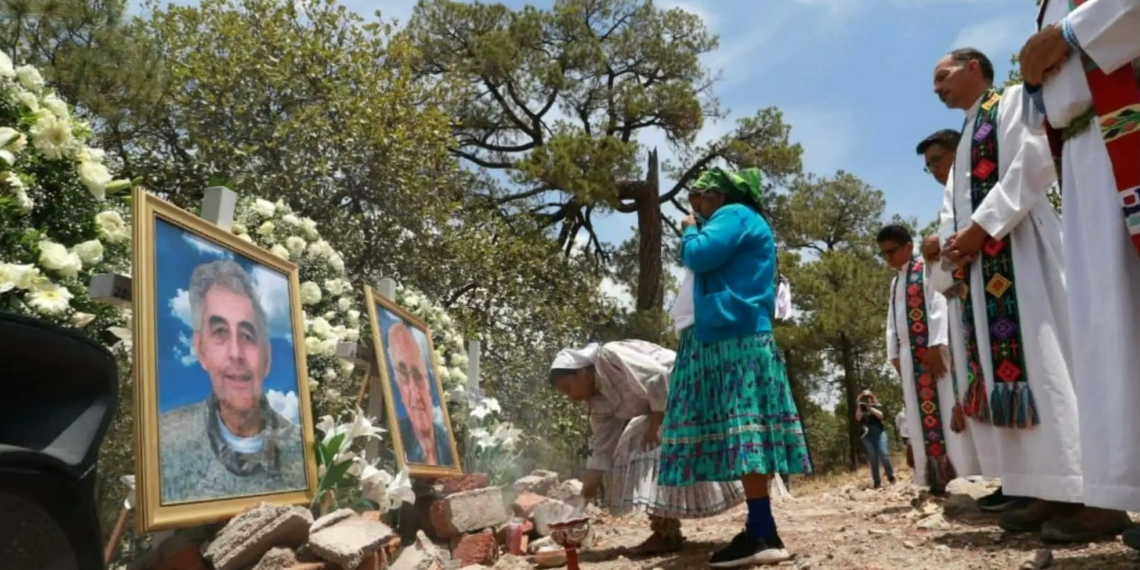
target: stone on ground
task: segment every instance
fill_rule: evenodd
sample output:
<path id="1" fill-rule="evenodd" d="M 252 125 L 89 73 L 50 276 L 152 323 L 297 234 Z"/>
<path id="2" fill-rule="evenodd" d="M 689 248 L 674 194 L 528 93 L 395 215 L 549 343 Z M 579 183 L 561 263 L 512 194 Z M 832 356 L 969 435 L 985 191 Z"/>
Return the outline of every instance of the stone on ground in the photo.
<path id="1" fill-rule="evenodd" d="M 507 514 L 503 504 L 502 491 L 496 486 L 453 494 L 433 503 L 430 509 L 430 518 L 432 527 L 436 534 L 442 538 L 449 538 L 466 533 L 495 527 L 507 521 Z"/>
<path id="2" fill-rule="evenodd" d="M 279 506 L 263 503 L 230 520 L 207 549 L 204 556 L 217 570 L 237 570 L 250 566 L 259 561 L 264 554 L 274 547 L 298 547 L 308 539 L 310 525 L 313 521 L 311 513 L 306 509 L 299 507 Z"/>
<path id="3" fill-rule="evenodd" d="M 335 519 L 335 522 L 321 524 L 323 519 L 338 514 L 333 512 L 312 525 L 318 529 L 311 533 L 309 540 L 309 549 L 323 560 L 334 563 L 345 569 L 355 569 L 368 557 L 382 548 L 395 533 L 391 528 L 384 524 L 355 515 Z"/>

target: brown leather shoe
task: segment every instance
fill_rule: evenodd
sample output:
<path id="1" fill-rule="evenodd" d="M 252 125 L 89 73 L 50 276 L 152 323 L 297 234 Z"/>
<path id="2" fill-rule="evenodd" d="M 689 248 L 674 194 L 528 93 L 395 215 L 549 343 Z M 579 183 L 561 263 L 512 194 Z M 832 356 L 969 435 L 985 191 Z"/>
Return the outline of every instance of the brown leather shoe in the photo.
<path id="1" fill-rule="evenodd" d="M 1052 519 L 1068 517 L 1076 514 L 1084 506 L 1075 504 L 1039 500 L 1035 500 L 1027 506 L 1019 510 L 1004 513 L 998 520 L 999 527 L 1008 532 L 1017 533 L 1037 532 L 1041 530 L 1043 524 Z"/>
<path id="2" fill-rule="evenodd" d="M 1054 519 L 1046 522 L 1041 528 L 1041 539 L 1045 542 L 1061 544 L 1076 543 L 1086 544 L 1092 542 L 1103 540 L 1111 540 L 1117 535 L 1132 527 L 1132 521 L 1124 511 L 1110 510 L 1091 507 L 1084 507 L 1070 517 Z"/>

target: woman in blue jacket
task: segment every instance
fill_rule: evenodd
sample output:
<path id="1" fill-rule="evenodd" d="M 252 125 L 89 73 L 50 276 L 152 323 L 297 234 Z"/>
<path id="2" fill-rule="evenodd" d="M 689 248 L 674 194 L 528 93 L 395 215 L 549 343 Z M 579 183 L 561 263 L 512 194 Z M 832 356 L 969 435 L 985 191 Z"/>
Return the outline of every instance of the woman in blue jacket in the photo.
<path id="1" fill-rule="evenodd" d="M 693 293 L 694 324 L 682 331 L 664 420 L 659 485 L 686 486 L 701 482 L 742 481 L 749 509 L 746 527 L 728 546 L 712 555 L 709 565 L 717 569 L 783 561 L 791 558 L 777 532 L 768 497 L 769 477 L 776 473 L 805 474 L 812 472 L 801 424 L 773 337 L 776 251 L 773 234 L 760 212 L 761 172 L 755 168 L 733 173 L 716 167 L 702 174 L 688 195 L 694 214 L 685 219 L 681 250 L 682 264 L 694 274 Z"/>

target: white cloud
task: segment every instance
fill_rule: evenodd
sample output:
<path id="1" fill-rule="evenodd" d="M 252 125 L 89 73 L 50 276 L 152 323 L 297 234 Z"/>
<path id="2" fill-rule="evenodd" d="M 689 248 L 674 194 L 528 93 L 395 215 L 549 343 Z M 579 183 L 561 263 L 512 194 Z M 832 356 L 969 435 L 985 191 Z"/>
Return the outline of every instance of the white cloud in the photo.
<path id="1" fill-rule="evenodd" d="M 250 276 L 258 293 L 260 303 L 266 314 L 271 336 L 288 340 L 292 339 L 291 305 L 288 287 L 288 282 L 285 276 L 277 272 L 256 265 L 251 272 Z"/>
<path id="2" fill-rule="evenodd" d="M 300 423 L 298 398 L 296 393 L 292 391 L 285 393 L 273 389 L 266 391 L 266 397 L 271 408 L 280 415 L 294 424 L 299 425 Z"/>
<path id="3" fill-rule="evenodd" d="M 177 318 L 187 326 L 192 328 L 192 321 L 188 290 L 184 289 L 178 289 L 174 297 L 168 301 L 168 306 L 171 311 L 171 315 Z"/>
<path id="4" fill-rule="evenodd" d="M 191 366 L 198 362 L 196 356 L 192 343 L 192 337 L 180 331 L 178 337 L 178 342 L 173 348 L 175 358 L 185 367 Z"/>
<path id="5" fill-rule="evenodd" d="M 995 61 L 1005 60 L 1009 55 L 1020 49 L 1024 42 L 1034 31 L 1034 22 L 1032 18 L 1024 17 L 1002 17 L 987 20 L 962 28 L 950 45 L 949 49 L 968 47 L 976 48 Z"/>
<path id="6" fill-rule="evenodd" d="M 209 255 L 223 259 L 231 259 L 234 254 L 206 240 L 184 231 L 182 235 L 183 240 L 190 244 L 201 253 L 205 255 Z"/>

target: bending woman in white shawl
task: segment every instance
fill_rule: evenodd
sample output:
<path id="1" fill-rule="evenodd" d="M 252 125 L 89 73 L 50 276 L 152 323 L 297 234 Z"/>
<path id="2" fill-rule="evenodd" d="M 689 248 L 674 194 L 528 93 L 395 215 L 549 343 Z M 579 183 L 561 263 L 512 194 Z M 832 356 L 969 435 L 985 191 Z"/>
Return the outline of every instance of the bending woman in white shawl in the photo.
<path id="1" fill-rule="evenodd" d="M 627 340 L 598 345 L 592 344 L 580 350 L 563 350 L 556 357 L 550 372 L 550 381 L 558 391 L 572 400 L 583 403 L 589 409 L 591 429 L 590 452 L 582 494 L 585 499 L 595 498 L 604 482 L 605 493 L 603 504 L 616 514 L 634 511 L 646 512 L 650 516 L 652 535 L 632 550 L 632 554 L 648 554 L 679 550 L 683 542 L 679 519 L 708 517 L 721 513 L 743 502 L 743 490 L 738 482 L 704 483 L 682 488 L 657 486 L 657 470 L 660 454 L 660 432 L 667 400 L 669 380 L 676 354 L 672 351 L 645 341 Z"/>

